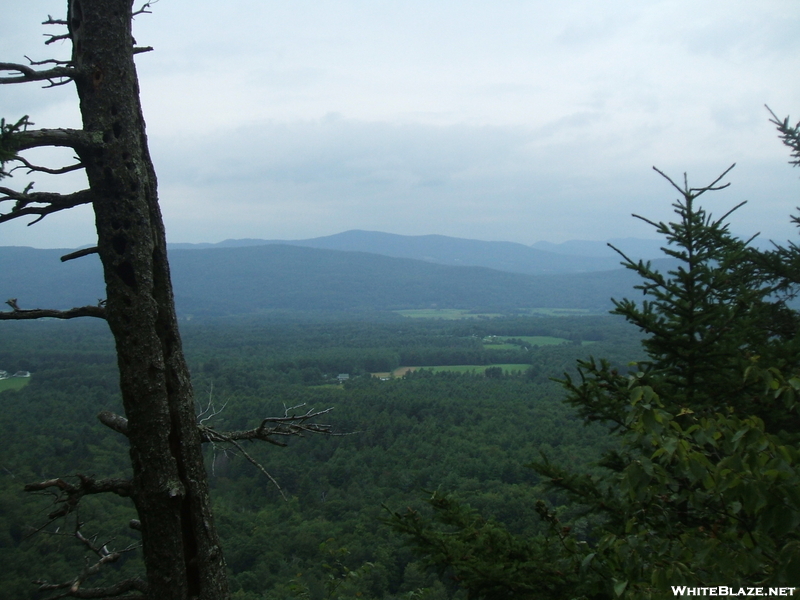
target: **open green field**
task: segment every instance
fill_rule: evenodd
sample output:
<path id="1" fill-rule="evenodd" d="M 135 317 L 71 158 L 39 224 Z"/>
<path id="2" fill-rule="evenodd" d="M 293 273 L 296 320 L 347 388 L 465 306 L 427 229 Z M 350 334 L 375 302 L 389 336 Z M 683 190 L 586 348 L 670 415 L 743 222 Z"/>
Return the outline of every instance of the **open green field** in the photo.
<path id="1" fill-rule="evenodd" d="M 411 309 L 407 310 L 393 311 L 403 316 L 413 318 L 439 319 L 448 320 L 500 317 L 504 315 L 497 313 L 475 313 L 465 309 Z"/>
<path id="2" fill-rule="evenodd" d="M 4 379 L 0 379 L 0 392 L 8 390 L 16 390 L 20 389 L 25 386 L 30 382 L 30 377 L 11 377 Z"/>
<path id="3" fill-rule="evenodd" d="M 532 346 L 559 345 L 569 342 L 567 339 L 558 337 L 548 336 L 493 336 L 490 338 L 484 338 L 483 345 L 488 345 L 494 348 L 507 349 L 514 349 L 519 347 L 517 345 L 507 343 L 507 341 L 512 339 L 521 340 Z"/>
<path id="4" fill-rule="evenodd" d="M 488 367 L 498 367 L 502 368 L 504 372 L 520 372 L 525 371 L 530 368 L 531 364 L 494 364 L 490 365 L 460 365 L 428 366 L 402 367 L 394 370 L 391 374 L 392 377 L 401 377 L 410 371 L 414 371 L 422 369 L 430 370 L 434 372 L 439 372 L 446 371 L 464 373 L 470 372 L 483 373 Z M 372 375 L 376 377 L 384 377 L 389 376 L 389 373 L 373 373 Z"/>
<path id="5" fill-rule="evenodd" d="M 599 311 L 593 311 L 589 309 L 571 308 L 533 308 L 527 310 L 527 314 L 531 315 L 546 316 L 579 316 L 597 314 L 606 314 L 607 310 Z"/>
<path id="6" fill-rule="evenodd" d="M 514 339 L 523 341 L 531 346 L 539 346 L 562 345 L 570 342 L 568 339 L 550 336 L 513 336 L 493 337 L 491 338 L 484 338 L 483 344 L 494 349 L 518 349 L 519 345 L 508 343 L 508 340 Z M 593 341 L 582 341 L 580 345 L 587 345 L 597 343 Z"/>
<path id="7" fill-rule="evenodd" d="M 531 345 L 543 346 L 546 345 L 560 345 L 568 342 L 568 339 L 550 336 L 520 336 L 516 339 L 520 339 Z"/>
<path id="8" fill-rule="evenodd" d="M 463 373 L 470 372 L 483 373 L 487 368 L 494 367 L 499 367 L 503 369 L 503 371 L 514 372 L 526 371 L 531 366 L 528 364 L 493 364 L 491 365 L 458 365 L 419 367 L 421 369 L 427 369 L 436 372 L 446 371 Z"/>
<path id="9" fill-rule="evenodd" d="M 501 342 L 490 342 L 484 341 L 483 344 L 486 347 L 497 350 L 519 350 L 520 346 L 519 345 Z"/>

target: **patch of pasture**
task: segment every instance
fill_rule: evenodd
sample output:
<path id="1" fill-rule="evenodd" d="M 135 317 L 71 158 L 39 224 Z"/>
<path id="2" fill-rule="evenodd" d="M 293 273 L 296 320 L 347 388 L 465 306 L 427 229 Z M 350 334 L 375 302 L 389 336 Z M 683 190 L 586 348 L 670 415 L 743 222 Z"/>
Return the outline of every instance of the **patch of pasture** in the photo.
<path id="1" fill-rule="evenodd" d="M 607 314 L 607 310 L 596 310 L 577 308 L 531 308 L 515 310 L 509 313 L 487 312 L 478 312 L 468 309 L 442 308 L 431 308 L 427 309 L 417 309 L 395 310 L 395 313 L 405 317 L 423 319 L 436 319 L 449 320 L 506 317 L 515 315 L 520 316 L 583 316 L 603 314 Z"/>
<path id="2" fill-rule="evenodd" d="M 456 320 L 465 319 L 503 317 L 502 313 L 476 313 L 466 309 L 411 309 L 407 310 L 398 310 L 394 312 L 403 316 L 411 318 L 428 319 Z"/>
<path id="3" fill-rule="evenodd" d="M 487 369 L 493 367 L 500 367 L 504 372 L 522 372 L 530 368 L 530 364 L 494 364 L 490 365 L 454 365 L 418 367 L 421 369 L 431 370 L 435 373 L 445 371 L 461 373 L 466 373 L 473 372 L 477 374 L 481 374 Z"/>
<path id="4" fill-rule="evenodd" d="M 568 339 L 550 336 L 512 336 L 504 339 L 519 339 L 532 346 L 561 345 L 569 342 Z"/>
<path id="5" fill-rule="evenodd" d="M 484 341 L 483 344 L 486 347 L 497 350 L 519 350 L 520 346 L 515 344 L 511 344 L 502 342 L 490 342 Z"/>
<path id="6" fill-rule="evenodd" d="M 607 314 L 607 309 L 600 310 L 596 310 L 577 308 L 533 308 L 527 310 L 527 314 L 531 315 L 552 316 L 582 316 L 596 314 Z"/>
<path id="7" fill-rule="evenodd" d="M 482 374 L 487 368 L 494 367 L 500 367 L 504 372 L 513 373 L 526 371 L 530 368 L 531 364 L 493 364 L 489 365 L 433 365 L 405 367 L 400 367 L 389 373 L 370 373 L 374 377 L 385 378 L 390 375 L 393 378 L 402 378 L 406 373 L 416 371 L 422 369 L 429 370 L 435 373 L 445 371 L 463 373 L 473 372 Z"/>
<path id="8" fill-rule="evenodd" d="M 31 377 L 8 377 L 10 378 L 0 379 L 0 393 L 7 390 L 18 390 L 22 388 L 27 385 L 30 381 Z"/>

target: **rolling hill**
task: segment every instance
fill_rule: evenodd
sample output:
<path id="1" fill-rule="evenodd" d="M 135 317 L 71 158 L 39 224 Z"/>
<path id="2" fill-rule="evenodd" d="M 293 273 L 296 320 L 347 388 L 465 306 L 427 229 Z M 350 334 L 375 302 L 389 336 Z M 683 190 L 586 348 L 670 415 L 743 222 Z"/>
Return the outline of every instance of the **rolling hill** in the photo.
<path id="1" fill-rule="evenodd" d="M 254 239 L 226 240 L 217 244 L 174 244 L 169 247 L 176 249 L 201 249 L 241 247 L 274 244 L 289 245 L 331 250 L 364 252 L 399 258 L 406 258 L 452 266 L 478 266 L 502 271 L 534 275 L 612 270 L 620 266 L 620 258 L 602 242 L 579 242 L 563 245 L 550 245 L 546 250 L 517 243 L 484 241 L 450 237 L 441 235 L 406 236 L 372 231 L 352 230 L 333 235 L 303 240 L 266 240 Z M 646 258 L 658 256 L 657 246 L 652 251 L 653 244 L 632 244 L 631 240 L 621 240 L 622 246 L 635 248 L 632 256 Z M 574 250 L 585 250 L 584 255 Z M 640 250 L 649 250 L 640 256 Z"/>
<path id="2" fill-rule="evenodd" d="M 219 315 L 253 313 L 278 309 L 299 310 L 365 311 L 436 307 L 502 311 L 539 307 L 605 310 L 611 306 L 609 298 L 630 295 L 636 277 L 624 269 L 583 273 L 563 273 L 547 275 L 528 275 L 478 267 L 457 267 L 404 258 L 397 258 L 362 252 L 329 250 L 282 244 L 269 244 L 256 246 L 221 247 L 191 250 L 172 249 L 170 255 L 177 307 L 181 315 Z M 22 247 L 0 247 L 0 298 L 17 298 L 21 308 L 62 308 L 97 303 L 103 296 L 100 263 L 95 255 L 61 264 L 59 258 L 66 250 L 40 250 Z"/>

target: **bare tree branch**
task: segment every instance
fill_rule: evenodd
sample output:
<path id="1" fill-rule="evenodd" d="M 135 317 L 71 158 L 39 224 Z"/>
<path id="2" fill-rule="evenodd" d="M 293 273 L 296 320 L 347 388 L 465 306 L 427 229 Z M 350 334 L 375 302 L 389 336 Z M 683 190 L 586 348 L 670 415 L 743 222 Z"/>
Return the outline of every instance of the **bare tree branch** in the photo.
<path id="1" fill-rule="evenodd" d="M 83 190 L 65 195 L 48 192 L 29 192 L 30 185 L 22 192 L 18 192 L 9 188 L 0 187 L 0 204 L 4 201 L 16 201 L 10 212 L 0 214 L 0 223 L 27 216 L 36 216 L 38 217 L 28 225 L 34 224 L 50 214 L 85 204 L 90 204 L 94 198 L 91 190 Z"/>
<path id="2" fill-rule="evenodd" d="M 150 10 L 153 4 L 157 3 L 159 0 L 149 0 L 143 4 L 140 8 L 132 12 L 132 18 L 140 14 L 152 14 L 152 10 Z"/>
<path id="3" fill-rule="evenodd" d="M 249 430 L 226 432 L 220 432 L 204 424 L 206 420 L 214 417 L 221 413 L 225 406 L 220 409 L 215 409 L 210 401 L 208 406 L 198 416 L 200 429 L 203 442 L 209 443 L 220 442 L 231 442 L 246 440 L 258 440 L 285 447 L 285 443 L 271 438 L 270 436 L 301 436 L 305 433 L 318 433 L 339 436 L 352 434 L 348 433 L 334 433 L 330 424 L 307 423 L 311 420 L 329 413 L 333 408 L 317 411 L 309 410 L 301 415 L 287 415 L 292 408 L 286 409 L 287 416 L 281 417 L 270 417 L 263 419 L 259 427 Z M 126 418 L 109 411 L 103 411 L 97 415 L 101 423 L 123 435 L 128 435 L 128 422 Z"/>
<path id="4" fill-rule="evenodd" d="M 14 150 L 19 151 L 33 148 L 51 146 L 72 148 L 77 151 L 90 149 L 94 147 L 99 147 L 102 143 L 102 133 L 89 132 L 82 130 L 62 129 L 43 129 L 19 132 L 14 137 Z"/>
<path id="5" fill-rule="evenodd" d="M 73 80 L 77 72 L 74 67 L 61 65 L 45 70 L 36 70 L 27 65 L 15 63 L 8 63 L 2 62 L 0 65 L 0 71 L 17 72 L 17 76 L 0 77 L 0 84 L 8 84 L 23 83 L 35 81 L 49 81 L 51 85 L 66 83 Z M 52 36 L 55 38 L 69 37 L 67 36 Z M 45 43 L 52 43 L 50 40 Z M 31 63 L 34 64 L 44 64 L 42 63 Z"/>
<path id="6" fill-rule="evenodd" d="M 99 599 L 114 598 L 117 600 L 141 600 L 146 598 L 147 586 L 145 582 L 139 578 L 131 578 L 123 581 L 115 585 L 101 588 L 80 588 L 73 591 L 72 590 L 56 595 L 52 596 L 47 600 L 55 600 L 67 597 L 83 599 Z M 40 584 L 39 591 L 47 591 L 57 589 L 62 589 L 59 584 L 47 584 L 46 582 L 38 581 L 34 583 Z M 142 593 L 128 594 L 133 591 L 141 592 Z"/>
<path id="7" fill-rule="evenodd" d="M 243 448 L 239 441 L 248 440 L 259 440 L 283 447 L 288 444 L 275 440 L 272 436 L 301 436 L 305 433 L 319 433 L 329 435 L 350 435 L 333 433 L 331 425 L 311 422 L 316 418 L 329 413 L 333 408 L 317 411 L 310 409 L 301 414 L 295 414 L 294 411 L 305 406 L 305 404 L 284 408 L 284 417 L 268 417 L 262 420 L 259 426 L 250 430 L 227 432 L 221 432 L 204 424 L 210 419 L 222 413 L 227 402 L 219 409 L 215 408 L 213 401 L 213 386 L 207 407 L 198 414 L 198 424 L 203 442 L 210 443 L 216 453 L 218 443 L 230 444 L 271 481 L 286 501 L 287 497 L 277 481 L 264 467 Z"/>
<path id="8" fill-rule="evenodd" d="M 263 419 L 258 427 L 248 430 L 225 432 L 219 432 L 212 428 L 205 425 L 201 426 L 201 433 L 204 441 L 225 441 L 260 440 L 280 446 L 287 446 L 283 442 L 273 439 L 273 436 L 302 436 L 306 433 L 317 433 L 329 435 L 351 435 L 332 432 L 332 425 L 311 422 L 316 418 L 329 413 L 333 408 L 317 411 L 310 409 L 301 415 L 290 414 L 293 410 L 305 406 L 299 405 L 294 407 L 286 408 L 284 417 L 268 417 Z"/>
<path id="9" fill-rule="evenodd" d="M 61 262 L 65 262 L 82 257 L 98 253 L 100 249 L 96 246 L 88 248 L 82 249 L 65 255 L 60 258 Z"/>
<path id="10" fill-rule="evenodd" d="M 28 484 L 23 488 L 27 492 L 55 491 L 54 504 L 61 506 L 47 515 L 50 523 L 75 511 L 82 497 L 86 495 L 92 495 L 104 493 L 112 493 L 124 497 L 130 497 L 133 491 L 132 483 L 125 479 L 95 479 L 94 477 L 77 474 L 79 482 L 76 486 L 60 478 L 56 478 L 36 483 Z"/>
<path id="11" fill-rule="evenodd" d="M 80 598 L 104 598 L 119 597 L 131 591 L 138 591 L 142 593 L 130 596 L 130 598 L 142 598 L 147 589 L 144 581 L 137 577 L 128 579 L 111 586 L 100 588 L 82 588 L 83 583 L 93 576 L 100 572 L 104 565 L 117 562 L 123 554 L 138 548 L 140 544 L 133 544 L 119 551 L 110 550 L 108 546 L 112 542 L 97 543 L 97 535 L 89 539 L 81 532 L 82 522 L 76 520 L 75 531 L 71 534 L 60 534 L 74 537 L 91 552 L 97 556 L 98 560 L 91 565 L 87 559 L 86 565 L 78 576 L 69 581 L 58 583 L 51 583 L 41 580 L 34 582 L 39 584 L 38 592 L 64 591 L 49 597 L 50 600 L 67 597 Z"/>
<path id="12" fill-rule="evenodd" d="M 213 443 L 218 442 L 226 442 L 231 444 L 254 466 L 258 469 L 273 483 L 284 500 L 289 500 L 277 481 L 263 466 L 248 453 L 244 449 L 237 441 L 226 436 L 218 433 L 211 430 L 213 437 L 210 441 Z"/>
<path id="13" fill-rule="evenodd" d="M 28 168 L 28 174 L 35 172 L 40 172 L 57 175 L 70 172 L 84 168 L 83 162 L 72 165 L 56 169 L 52 169 L 45 167 L 34 165 L 21 156 L 15 156 L 12 160 L 23 163 L 13 168 L 8 172 L 10 173 L 17 169 Z"/>
<path id="14" fill-rule="evenodd" d="M 71 60 L 46 59 L 39 61 L 35 61 L 26 55 L 25 54 L 25 58 L 29 61 L 29 65 L 34 66 L 39 66 L 47 64 L 64 65 L 69 66 L 73 64 Z"/>
<path id="15" fill-rule="evenodd" d="M 134 47 L 133 50 L 133 55 L 149 52 L 154 50 L 155 49 L 151 46 L 146 46 L 148 47 Z"/>
<path id="16" fill-rule="evenodd" d="M 14 310 L 0 312 L 0 320 L 26 320 L 46 318 L 69 319 L 83 317 L 94 317 L 104 319 L 106 318 L 104 305 L 78 307 L 63 311 L 47 309 L 29 309 L 25 310 L 21 309 L 17 306 L 17 300 L 14 298 L 5 302 Z"/>
<path id="17" fill-rule="evenodd" d="M 45 41 L 45 45 L 48 45 L 60 40 L 71 39 L 71 33 L 67 33 L 65 34 L 56 35 L 50 34 L 44 34 L 49 38 Z"/>
<path id="18" fill-rule="evenodd" d="M 57 19 L 53 19 L 53 17 L 52 16 L 48 14 L 48 19 L 41 24 L 45 25 L 68 25 L 68 24 L 66 20 Z"/>
<path id="19" fill-rule="evenodd" d="M 103 411 L 97 415 L 98 420 L 104 425 L 117 432 L 125 436 L 128 436 L 128 422 L 127 418 L 109 411 Z"/>

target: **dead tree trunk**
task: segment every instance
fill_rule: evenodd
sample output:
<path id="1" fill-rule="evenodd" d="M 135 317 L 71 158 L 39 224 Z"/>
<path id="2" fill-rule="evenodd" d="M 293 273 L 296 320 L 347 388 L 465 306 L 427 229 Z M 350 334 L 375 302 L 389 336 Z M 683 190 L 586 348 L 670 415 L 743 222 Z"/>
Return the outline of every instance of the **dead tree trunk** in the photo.
<path id="1" fill-rule="evenodd" d="M 95 316 L 104 315 L 115 338 L 133 473 L 132 497 L 140 517 L 148 597 L 159 600 L 197 598 L 218 600 L 229 597 L 225 566 L 212 515 L 191 384 L 177 326 L 163 224 L 158 202 L 156 177 L 148 149 L 140 102 L 131 29 L 133 0 L 69 0 L 67 24 L 73 48 L 71 61 L 48 72 L 51 78 L 71 78 L 78 91 L 83 131 L 18 131 L 12 150 L 55 144 L 74 148 L 90 182 L 81 198 L 66 196 L 47 202 L 39 193 L 2 191 L 17 204 L 11 214 L 44 214 L 89 201 L 94 209 L 98 241 L 96 252 L 102 261 L 107 293 L 104 309 L 95 307 Z M 16 318 L 27 318 L 22 310 L 15 310 Z M 27 80 L 45 79 L 29 73 Z"/>
<path id="2" fill-rule="evenodd" d="M 84 165 L 92 193 L 98 239 L 98 252 L 103 265 L 106 287 L 106 319 L 115 338 L 123 403 L 128 421 L 128 435 L 133 471 L 133 498 L 140 516 L 149 595 L 153 598 L 226 598 L 228 594 L 224 560 L 213 522 L 191 384 L 177 326 L 163 224 L 158 202 L 156 176 L 149 154 L 139 97 L 131 26 L 132 0 L 71 0 L 68 23 L 73 45 L 72 59 L 84 130 L 101 136 L 102 143 L 78 155 Z"/>

